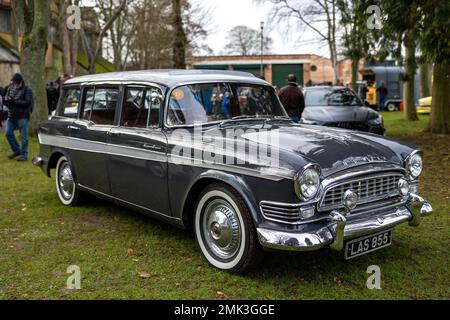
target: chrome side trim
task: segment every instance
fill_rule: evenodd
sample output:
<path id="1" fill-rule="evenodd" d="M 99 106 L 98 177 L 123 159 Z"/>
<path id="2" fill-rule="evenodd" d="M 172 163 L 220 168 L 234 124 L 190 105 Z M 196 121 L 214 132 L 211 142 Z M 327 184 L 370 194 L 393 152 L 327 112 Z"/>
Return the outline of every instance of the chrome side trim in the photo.
<path id="1" fill-rule="evenodd" d="M 176 165 L 185 165 L 199 167 L 207 169 L 216 169 L 238 174 L 252 176 L 274 181 L 279 181 L 290 178 L 290 173 L 283 173 L 281 169 L 278 171 L 272 171 L 264 172 L 265 168 L 258 170 L 230 165 L 204 161 L 197 161 L 191 158 L 172 155 L 168 156 L 165 152 L 159 152 L 149 149 L 141 149 L 127 146 L 110 144 L 102 142 L 94 141 L 71 137 L 57 136 L 47 134 L 39 133 L 38 137 L 40 144 L 58 147 L 73 150 L 97 153 L 147 160 L 168 163 Z"/>

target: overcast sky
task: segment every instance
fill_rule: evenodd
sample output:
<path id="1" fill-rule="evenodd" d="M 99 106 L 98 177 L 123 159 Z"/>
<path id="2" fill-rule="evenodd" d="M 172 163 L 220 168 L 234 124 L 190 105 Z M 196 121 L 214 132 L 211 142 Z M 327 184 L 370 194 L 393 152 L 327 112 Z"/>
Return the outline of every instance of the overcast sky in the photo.
<path id="1" fill-rule="evenodd" d="M 244 25 L 256 29 L 260 29 L 260 22 L 263 21 L 267 24 L 270 18 L 271 4 L 267 3 L 262 4 L 252 0 L 193 0 L 210 9 L 212 14 L 212 23 L 209 29 L 210 34 L 207 41 L 208 45 L 213 49 L 215 54 L 220 54 L 227 42 L 227 37 L 229 30 L 238 25 Z M 318 41 L 316 35 L 308 30 L 299 30 L 299 28 L 293 27 L 288 31 L 286 25 L 274 25 L 273 24 L 265 29 L 265 34 L 272 38 L 274 42 L 272 52 L 276 54 L 305 53 L 313 53 L 328 56 L 328 52 L 326 43 Z"/>
<path id="2" fill-rule="evenodd" d="M 266 2 L 261 3 L 254 0 L 189 0 L 195 3 L 197 3 L 206 8 L 211 12 L 211 25 L 207 27 L 209 34 L 207 43 L 216 56 L 221 53 L 226 45 L 228 32 L 234 27 L 238 25 L 244 25 L 259 30 L 261 21 L 265 21 L 265 35 L 273 39 L 273 47 L 271 52 L 275 54 L 291 54 L 312 53 L 329 57 L 329 53 L 326 43 L 317 39 L 317 35 L 313 32 L 307 29 L 300 30 L 298 27 L 292 27 L 288 30 L 286 24 L 275 25 L 274 23 L 268 24 L 270 20 L 271 4 Z M 95 0 L 81 0 L 82 5 L 95 5 Z"/>

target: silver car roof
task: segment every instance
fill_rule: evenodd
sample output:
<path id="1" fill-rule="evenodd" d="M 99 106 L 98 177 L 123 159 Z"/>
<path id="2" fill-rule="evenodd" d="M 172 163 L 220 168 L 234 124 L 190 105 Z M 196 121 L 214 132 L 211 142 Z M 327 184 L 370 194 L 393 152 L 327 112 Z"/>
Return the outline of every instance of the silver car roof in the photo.
<path id="1" fill-rule="evenodd" d="M 63 85 L 84 84 L 99 82 L 103 83 L 112 82 L 148 82 L 161 84 L 169 87 L 173 87 L 184 83 L 201 82 L 240 82 L 253 84 L 268 85 L 267 82 L 254 76 L 253 74 L 245 72 L 233 71 L 209 70 L 145 70 L 141 71 L 132 71 L 116 72 L 88 75 L 73 78 L 66 81 Z"/>

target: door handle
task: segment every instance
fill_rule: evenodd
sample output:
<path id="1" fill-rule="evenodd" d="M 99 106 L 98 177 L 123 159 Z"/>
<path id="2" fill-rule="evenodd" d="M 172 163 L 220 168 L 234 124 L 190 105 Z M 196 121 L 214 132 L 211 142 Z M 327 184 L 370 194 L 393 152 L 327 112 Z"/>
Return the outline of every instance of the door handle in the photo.
<path id="1" fill-rule="evenodd" d="M 163 150 L 164 149 L 160 146 L 154 144 L 144 143 L 143 146 L 144 148 L 152 150 L 159 151 Z"/>
<path id="2" fill-rule="evenodd" d="M 66 127 L 69 129 L 74 131 L 78 131 L 81 129 L 79 127 L 70 125 Z"/>
<path id="3" fill-rule="evenodd" d="M 121 136 L 122 134 L 118 132 L 114 132 L 108 131 L 107 134 L 109 136 Z"/>

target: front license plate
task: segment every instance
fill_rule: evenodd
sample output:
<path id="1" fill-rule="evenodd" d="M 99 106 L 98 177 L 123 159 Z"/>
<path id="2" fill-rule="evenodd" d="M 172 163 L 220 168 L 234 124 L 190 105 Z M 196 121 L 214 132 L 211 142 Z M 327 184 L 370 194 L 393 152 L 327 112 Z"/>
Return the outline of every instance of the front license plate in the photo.
<path id="1" fill-rule="evenodd" d="M 378 233 L 355 239 L 346 242 L 345 251 L 345 259 L 351 259 L 362 255 L 391 245 L 392 241 L 392 229 Z"/>

